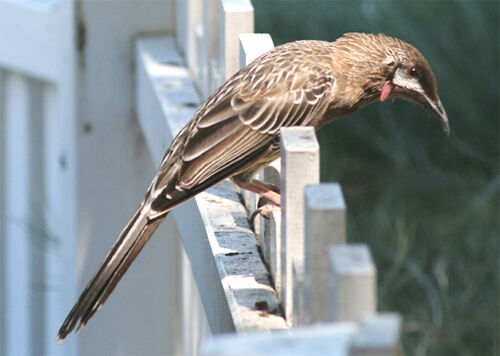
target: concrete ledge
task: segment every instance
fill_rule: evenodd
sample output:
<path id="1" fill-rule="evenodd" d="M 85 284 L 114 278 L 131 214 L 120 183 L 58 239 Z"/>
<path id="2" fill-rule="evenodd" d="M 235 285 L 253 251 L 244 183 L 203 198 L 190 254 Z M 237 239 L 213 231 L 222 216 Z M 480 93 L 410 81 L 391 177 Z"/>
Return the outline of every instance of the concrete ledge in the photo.
<path id="1" fill-rule="evenodd" d="M 286 328 L 286 323 L 280 312 L 278 302 L 267 271 L 259 255 L 255 237 L 249 226 L 247 214 L 234 185 L 229 181 L 224 181 L 174 210 L 173 214 L 187 254 L 189 258 L 212 333 L 235 331 L 265 330 Z M 177 51 L 172 37 L 139 38 L 136 48 L 137 73 L 137 111 L 142 130 L 154 160 L 158 164 L 172 139 L 183 126 L 192 116 L 200 103 L 198 95 L 182 58 Z M 220 289 L 225 299 L 223 304 L 219 297 Z"/>
<path id="2" fill-rule="evenodd" d="M 294 328 L 287 331 L 275 332 L 271 335 L 262 333 L 243 334 L 235 335 L 225 335 L 209 340 L 202 345 L 199 354 L 203 356 L 222 356 L 226 355 L 265 356 L 285 355 L 292 356 L 315 355 L 348 356 L 351 342 L 359 328 L 353 323 L 344 322 L 335 324 L 323 324 L 306 328 Z"/>

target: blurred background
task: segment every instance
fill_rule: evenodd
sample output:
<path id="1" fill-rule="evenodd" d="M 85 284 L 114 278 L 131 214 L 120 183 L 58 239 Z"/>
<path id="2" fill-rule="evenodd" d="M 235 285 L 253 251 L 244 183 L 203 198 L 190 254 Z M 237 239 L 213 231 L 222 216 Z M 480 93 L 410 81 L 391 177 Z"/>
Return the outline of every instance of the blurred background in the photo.
<path id="1" fill-rule="evenodd" d="M 449 116 L 451 127 L 450 138 L 444 135 L 438 123 L 419 107 L 406 102 L 373 104 L 345 118 L 341 118 L 320 130 L 322 181 L 340 181 L 348 205 L 348 241 L 365 241 L 371 248 L 379 273 L 379 309 L 399 311 L 405 316 L 403 347 L 407 355 L 499 355 L 499 349 L 499 150 L 499 1 L 265 1 L 253 0 L 257 32 L 269 32 L 276 45 L 299 39 L 333 40 L 347 32 L 380 32 L 403 39 L 417 47 L 427 58 L 437 78 L 441 98 Z"/>

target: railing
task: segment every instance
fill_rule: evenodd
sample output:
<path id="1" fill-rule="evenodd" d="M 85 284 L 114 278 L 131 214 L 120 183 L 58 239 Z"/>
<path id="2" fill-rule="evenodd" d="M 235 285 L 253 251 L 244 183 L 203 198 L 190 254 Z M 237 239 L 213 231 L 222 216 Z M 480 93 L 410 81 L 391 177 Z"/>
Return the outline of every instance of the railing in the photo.
<path id="1" fill-rule="evenodd" d="M 202 305 L 197 316 L 192 313 L 182 314 L 183 336 L 183 352 L 194 353 L 198 350 L 205 355 L 229 355 L 243 351 L 247 354 L 263 355 L 288 350 L 295 355 L 307 352 L 332 353 L 342 355 L 391 355 L 399 353 L 400 316 L 393 314 L 376 314 L 376 270 L 366 245 L 345 243 L 346 209 L 340 186 L 336 184 L 319 184 L 319 146 L 312 128 L 289 128 L 281 130 L 281 158 L 262 171 L 261 178 L 281 186 L 282 210 L 271 214 L 269 218 L 258 217 L 255 222 L 256 240 L 248 222 L 249 215 L 256 207 L 257 197 L 247 192 L 237 192 L 232 182 L 226 181 L 200 194 L 192 201 L 174 210 L 173 215 L 187 258 L 184 259 L 182 305 Z M 143 37 L 136 43 L 137 85 L 137 110 L 143 132 L 155 162 L 159 163 L 170 140 L 191 117 L 202 99 L 207 97 L 221 82 L 260 54 L 274 47 L 268 34 L 253 34 L 253 10 L 249 2 L 244 0 L 202 1 L 177 1 L 177 37 Z M 240 203 L 239 193 L 244 199 L 246 210 Z M 276 329 L 290 329 L 286 332 L 268 332 Z M 200 334 L 195 327 L 205 324 Z M 200 294 L 190 293 L 193 286 Z M 230 332 L 236 335 L 214 336 Z"/>

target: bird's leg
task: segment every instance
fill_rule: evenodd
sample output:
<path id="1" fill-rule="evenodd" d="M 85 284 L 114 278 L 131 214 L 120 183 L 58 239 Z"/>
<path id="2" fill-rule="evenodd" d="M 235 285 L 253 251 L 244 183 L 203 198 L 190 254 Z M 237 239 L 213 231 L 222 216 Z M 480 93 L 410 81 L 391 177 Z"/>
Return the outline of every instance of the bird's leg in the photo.
<path id="1" fill-rule="evenodd" d="M 267 199 L 271 202 L 278 206 L 282 205 L 281 204 L 281 199 L 279 191 L 279 188 L 274 185 L 262 182 L 258 180 L 254 179 L 248 182 L 239 180 L 233 176 L 233 180 L 239 187 L 255 193 Z"/>
<path id="2" fill-rule="evenodd" d="M 241 188 L 245 189 L 260 195 L 261 197 L 259 200 L 257 209 L 251 214 L 250 221 L 253 223 L 257 215 L 261 215 L 265 217 L 274 211 L 281 210 L 281 199 L 279 189 L 277 186 L 259 181 L 260 180 L 253 179 L 250 181 L 243 181 L 233 177 L 233 181 Z"/>

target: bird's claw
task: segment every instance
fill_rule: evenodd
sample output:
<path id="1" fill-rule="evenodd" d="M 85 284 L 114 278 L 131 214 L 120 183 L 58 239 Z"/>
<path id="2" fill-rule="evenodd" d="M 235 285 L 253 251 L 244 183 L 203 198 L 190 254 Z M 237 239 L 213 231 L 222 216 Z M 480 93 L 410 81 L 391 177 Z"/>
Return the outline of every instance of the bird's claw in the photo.
<path id="1" fill-rule="evenodd" d="M 277 211 L 281 210 L 281 206 L 273 203 L 268 199 L 263 197 L 261 197 L 258 202 L 257 206 L 258 206 L 256 210 L 252 213 L 250 219 L 253 225 L 255 225 L 255 218 L 259 215 L 263 216 L 264 218 L 269 219 L 268 215 L 275 211 Z"/>

